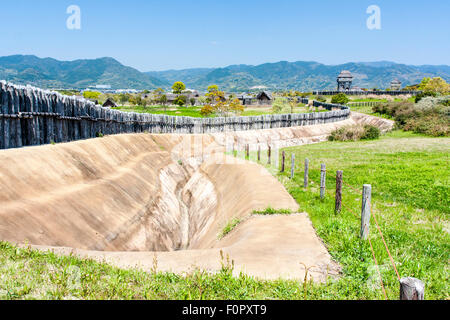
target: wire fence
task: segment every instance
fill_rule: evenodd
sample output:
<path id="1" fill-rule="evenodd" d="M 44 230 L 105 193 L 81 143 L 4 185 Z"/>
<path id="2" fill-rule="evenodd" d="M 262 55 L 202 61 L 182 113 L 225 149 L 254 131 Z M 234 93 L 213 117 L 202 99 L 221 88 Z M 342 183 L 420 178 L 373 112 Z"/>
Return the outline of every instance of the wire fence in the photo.
<path id="1" fill-rule="evenodd" d="M 363 185 L 361 190 L 343 180 L 343 171 L 337 171 L 336 176 L 336 191 L 334 194 L 336 202 L 335 212 L 341 212 L 341 207 L 352 214 L 355 218 L 361 222 L 360 238 L 369 242 L 371 252 L 378 275 L 382 292 L 386 300 L 388 299 L 384 283 L 374 249 L 372 240 L 369 234 L 370 220 L 374 221 L 379 235 L 392 265 L 393 269 L 400 284 L 400 299 L 405 300 L 424 300 L 424 285 L 422 281 L 411 277 L 401 278 L 377 217 L 376 210 L 373 210 L 371 203 L 372 186 L 368 184 Z M 316 185 L 320 186 L 320 198 L 324 199 L 326 195 L 331 193 L 326 188 L 326 179 L 327 171 L 325 163 L 320 165 L 320 183 L 309 177 L 310 163 L 309 159 L 305 159 L 304 176 L 304 188 L 307 189 L 309 185 Z M 284 150 L 281 155 L 281 162 L 278 169 L 282 172 L 288 171 L 285 161 L 291 161 L 290 175 L 289 178 L 293 181 L 295 175 L 299 170 L 296 161 L 294 152 L 289 157 Z M 354 207 L 345 203 L 342 199 L 342 186 L 345 186 L 350 193 L 360 195 L 361 197 L 361 212 L 359 215 Z M 269 145 L 267 152 L 267 164 L 271 165 L 272 150 Z M 244 151 L 246 160 L 250 159 L 249 145 L 246 145 Z M 262 162 L 259 148 L 257 161 Z M 319 171 L 318 168 L 313 171 Z M 236 153 L 233 153 L 236 158 Z"/>
<path id="2" fill-rule="evenodd" d="M 356 219 L 361 220 L 361 233 L 360 237 L 364 239 L 363 234 L 366 232 L 372 256 L 378 275 L 382 292 L 386 300 L 388 300 L 382 276 L 376 256 L 371 237 L 369 236 L 369 225 L 371 220 L 373 220 L 381 240 L 388 255 L 393 269 L 400 284 L 400 298 L 406 300 L 419 300 L 423 299 L 423 292 L 415 292 L 406 296 L 404 293 L 411 289 L 411 285 L 407 286 L 406 282 L 414 281 L 422 285 L 415 286 L 412 291 L 423 288 L 423 284 L 420 280 L 413 278 L 401 278 L 390 250 L 377 217 L 378 213 L 371 206 L 371 185 L 364 185 L 363 190 L 361 190 L 353 186 L 342 179 L 342 171 L 338 171 L 336 175 L 336 191 L 335 195 L 336 199 L 336 208 L 341 208 L 341 205 L 347 211 L 351 213 Z M 309 159 L 305 159 L 304 180 L 310 182 L 303 187 L 307 190 L 308 184 L 320 185 L 321 195 L 328 193 L 321 190 L 326 190 L 326 182 L 325 178 L 327 172 L 325 164 L 321 164 L 320 169 L 321 174 L 319 183 L 309 177 L 310 165 Z M 361 214 L 358 214 L 355 209 L 345 203 L 342 199 L 342 185 L 346 186 L 348 192 L 362 196 L 362 201 Z M 368 211 L 364 204 L 365 198 L 369 199 Z M 284 162 L 285 156 L 283 156 L 281 165 L 284 170 Z M 368 223 L 364 225 L 363 220 L 368 217 Z M 370 194 L 364 194 L 366 190 L 370 190 Z M 293 175 L 292 172 L 290 178 L 293 179 Z M 366 186 L 370 186 L 370 188 L 364 188 Z M 319 169 L 314 170 L 319 172 Z"/>

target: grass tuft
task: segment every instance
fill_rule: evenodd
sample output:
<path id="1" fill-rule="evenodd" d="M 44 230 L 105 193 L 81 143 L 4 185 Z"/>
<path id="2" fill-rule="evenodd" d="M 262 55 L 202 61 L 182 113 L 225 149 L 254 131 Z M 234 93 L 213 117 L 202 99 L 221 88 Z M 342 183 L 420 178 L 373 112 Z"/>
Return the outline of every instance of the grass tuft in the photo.
<path id="1" fill-rule="evenodd" d="M 236 226 L 242 222 L 242 219 L 238 218 L 233 218 L 235 219 L 230 220 L 219 235 L 219 237 L 218 235 L 219 240 L 223 238 L 233 230 Z"/>
<path id="2" fill-rule="evenodd" d="M 292 214 L 292 210 L 288 209 L 275 209 L 271 207 L 269 207 L 264 210 L 260 211 L 256 210 L 253 211 L 252 214 L 257 215 L 267 215 L 284 214 L 288 214 L 286 215 Z"/>

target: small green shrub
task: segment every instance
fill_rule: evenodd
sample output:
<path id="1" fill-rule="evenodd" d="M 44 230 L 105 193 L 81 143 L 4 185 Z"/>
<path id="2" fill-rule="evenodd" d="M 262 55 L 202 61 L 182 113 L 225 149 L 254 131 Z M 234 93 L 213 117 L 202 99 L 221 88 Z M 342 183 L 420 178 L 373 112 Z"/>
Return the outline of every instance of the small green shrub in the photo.
<path id="1" fill-rule="evenodd" d="M 348 141 L 369 140 L 378 139 L 380 135 L 380 131 L 377 127 L 370 125 L 353 125 L 351 126 L 345 126 L 335 130 L 331 133 L 329 137 L 329 141 Z"/>
<path id="2" fill-rule="evenodd" d="M 331 103 L 335 104 L 339 104 L 344 105 L 348 103 L 349 102 L 349 98 L 344 93 L 340 93 L 338 94 L 333 96 L 331 100 Z"/>
<path id="3" fill-rule="evenodd" d="M 371 125 L 365 125 L 364 128 L 364 132 L 361 138 L 363 140 L 372 140 L 377 139 L 379 138 L 381 133 L 379 129 L 379 128 L 376 127 Z"/>
<path id="4" fill-rule="evenodd" d="M 326 97 L 322 96 L 318 96 L 316 99 L 316 101 L 324 103 L 327 101 Z"/>
<path id="5" fill-rule="evenodd" d="M 450 122 L 450 110 L 448 107 L 449 102 L 446 97 L 440 98 L 424 97 L 416 104 L 404 101 L 402 102 L 393 102 L 381 104 L 373 107 L 373 111 L 382 114 L 386 114 L 394 118 L 397 127 L 407 131 L 412 131 L 416 133 L 420 133 L 432 136 L 449 136 L 450 134 L 449 126 Z"/>
<path id="6" fill-rule="evenodd" d="M 422 92 L 418 94 L 415 98 L 415 103 L 417 103 L 423 99 L 425 97 L 430 97 L 428 96 L 435 97 L 437 96 L 437 94 L 436 92 L 428 91 L 426 92 Z"/>
<path id="7" fill-rule="evenodd" d="M 403 128 L 406 131 L 412 131 L 416 133 L 420 133 L 435 137 L 446 136 L 450 136 L 449 125 L 449 119 L 448 117 L 430 113 L 431 114 L 424 115 L 420 117 L 414 117 L 406 120 L 406 122 Z"/>
<path id="8" fill-rule="evenodd" d="M 187 101 L 187 97 L 182 95 L 181 95 L 177 97 L 174 102 L 175 105 L 182 106 L 186 105 Z"/>
<path id="9" fill-rule="evenodd" d="M 207 117 L 213 114 L 214 112 L 214 110 L 211 105 L 207 104 L 208 105 L 205 105 L 201 108 L 200 113 L 203 117 Z"/>

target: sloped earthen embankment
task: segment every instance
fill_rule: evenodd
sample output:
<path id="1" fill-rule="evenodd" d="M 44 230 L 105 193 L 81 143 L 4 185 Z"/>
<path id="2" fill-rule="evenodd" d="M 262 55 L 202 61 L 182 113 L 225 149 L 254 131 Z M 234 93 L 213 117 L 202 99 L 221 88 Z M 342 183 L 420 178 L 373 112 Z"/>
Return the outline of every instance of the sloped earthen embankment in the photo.
<path id="1" fill-rule="evenodd" d="M 239 225 L 232 233 L 220 240 L 218 235 L 230 220 L 236 218 L 246 219 L 252 211 L 273 207 L 299 211 L 298 205 L 275 178 L 259 165 L 225 156 L 223 138 L 220 134 L 202 135 L 174 135 L 128 134 L 61 144 L 0 151 L 0 240 L 16 243 L 28 243 L 40 248 L 65 253 L 69 252 L 109 262 L 122 267 L 138 266 L 145 270 L 150 270 L 156 253 L 160 270 L 182 272 L 197 267 L 212 271 L 220 269 L 219 251 L 223 250 L 235 260 L 236 272 L 244 271 L 250 275 L 266 278 L 304 278 L 304 269 L 299 262 L 313 267 L 311 274 L 315 280 L 323 280 L 325 273 L 336 274 L 339 268 L 316 235 L 306 213 L 287 216 L 251 217 Z M 256 138 L 261 145 L 278 141 L 287 145 L 320 141 L 332 128 L 312 126 L 303 128 L 277 129 L 266 131 L 235 133 L 234 141 L 249 141 Z M 349 124 L 350 118 L 339 125 Z"/>

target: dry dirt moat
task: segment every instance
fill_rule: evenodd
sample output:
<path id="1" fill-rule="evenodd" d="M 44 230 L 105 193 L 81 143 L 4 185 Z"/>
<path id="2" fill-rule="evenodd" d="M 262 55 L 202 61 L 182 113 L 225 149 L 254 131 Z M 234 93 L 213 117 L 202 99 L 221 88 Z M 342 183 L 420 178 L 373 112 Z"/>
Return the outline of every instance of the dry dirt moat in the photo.
<path id="1" fill-rule="evenodd" d="M 218 236 L 230 219 L 248 217 L 251 212 L 269 207 L 288 209 L 298 213 L 299 206 L 278 181 L 264 168 L 254 163 L 236 160 L 224 155 L 225 134 L 203 135 L 173 135 L 130 134 L 113 136 L 69 143 L 0 151 L 0 240 L 21 244 L 28 243 L 37 248 L 66 253 L 72 252 L 78 255 L 106 261 L 121 267 L 138 267 L 150 271 L 156 254 L 159 270 L 182 272 L 196 267 L 212 271 L 220 269 L 220 249 L 235 259 L 235 273 L 243 271 L 250 275 L 265 278 L 304 278 L 304 268 L 300 263 L 313 267 L 311 275 L 316 281 L 322 281 L 326 273 L 336 274 L 339 268 L 332 260 L 325 247 L 316 235 L 309 219 L 304 212 L 287 216 L 253 216 L 241 223 L 227 236 L 219 240 Z M 339 123 L 298 129 L 294 128 L 274 129 L 230 134 L 234 142 L 255 141 L 262 144 L 274 143 L 276 139 L 283 145 L 309 143 L 321 140 L 335 127 L 356 122 L 354 118 Z"/>

